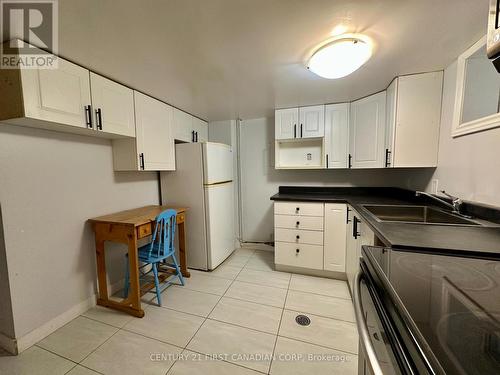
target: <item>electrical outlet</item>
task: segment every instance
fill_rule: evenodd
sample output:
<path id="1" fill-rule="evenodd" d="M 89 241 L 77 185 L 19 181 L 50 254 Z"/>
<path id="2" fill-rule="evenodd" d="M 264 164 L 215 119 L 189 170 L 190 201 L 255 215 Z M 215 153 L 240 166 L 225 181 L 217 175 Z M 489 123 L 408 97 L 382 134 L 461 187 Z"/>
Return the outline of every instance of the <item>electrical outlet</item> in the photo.
<path id="1" fill-rule="evenodd" d="M 439 184 L 439 180 L 437 179 L 433 179 L 431 182 L 431 193 L 433 194 L 437 194 L 438 192 Z"/>

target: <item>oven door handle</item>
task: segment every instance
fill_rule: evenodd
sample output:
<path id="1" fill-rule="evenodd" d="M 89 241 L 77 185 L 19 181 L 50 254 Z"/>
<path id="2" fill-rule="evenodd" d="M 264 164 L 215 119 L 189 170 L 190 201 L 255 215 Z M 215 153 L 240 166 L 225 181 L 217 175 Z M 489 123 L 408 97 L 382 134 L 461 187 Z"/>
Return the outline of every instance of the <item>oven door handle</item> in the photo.
<path id="1" fill-rule="evenodd" d="M 361 345 L 362 345 L 368 359 L 369 364 L 373 374 L 376 375 L 384 375 L 376 356 L 375 351 L 371 342 L 370 336 L 366 322 L 364 317 L 362 301 L 361 300 L 361 290 L 362 272 L 361 270 L 356 274 L 355 281 L 353 287 L 353 292 L 354 306 L 356 318 L 356 321 L 359 333 Z"/>

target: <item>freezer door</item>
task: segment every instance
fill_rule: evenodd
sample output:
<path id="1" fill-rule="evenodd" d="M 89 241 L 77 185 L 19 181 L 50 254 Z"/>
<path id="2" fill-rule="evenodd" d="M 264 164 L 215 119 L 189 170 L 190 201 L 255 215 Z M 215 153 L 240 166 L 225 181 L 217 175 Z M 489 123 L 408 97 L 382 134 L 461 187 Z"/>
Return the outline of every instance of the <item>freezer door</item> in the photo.
<path id="1" fill-rule="evenodd" d="M 207 231 L 208 268 L 211 270 L 215 268 L 220 264 L 233 252 L 235 240 L 234 231 L 234 197 L 233 182 L 212 185 L 205 186 L 206 217 Z"/>
<path id="2" fill-rule="evenodd" d="M 233 180 L 233 154 L 230 146 L 224 144 L 207 142 L 209 143 L 202 143 L 204 163 L 204 184 L 206 185 L 224 182 Z"/>

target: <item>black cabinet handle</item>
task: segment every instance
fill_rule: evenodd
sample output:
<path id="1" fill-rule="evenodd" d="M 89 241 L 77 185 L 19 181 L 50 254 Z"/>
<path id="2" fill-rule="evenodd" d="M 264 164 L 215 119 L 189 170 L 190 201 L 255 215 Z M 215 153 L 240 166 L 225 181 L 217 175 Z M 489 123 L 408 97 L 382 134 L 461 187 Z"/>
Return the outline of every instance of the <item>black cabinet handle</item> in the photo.
<path id="1" fill-rule="evenodd" d="M 191 142 L 195 142 L 195 134 L 194 136 L 195 132 L 193 129 L 192 134 Z"/>
<path id="2" fill-rule="evenodd" d="M 93 129 L 92 117 L 91 106 L 92 105 L 88 105 L 84 107 L 85 109 L 85 114 L 86 124 L 88 128 Z"/>
<path id="3" fill-rule="evenodd" d="M 97 108 L 96 111 L 96 127 L 98 130 L 102 130 L 103 128 L 102 123 L 102 113 L 101 108 Z"/>
<path id="4" fill-rule="evenodd" d="M 303 136 L 303 124 L 300 124 L 300 138 L 304 137 Z"/>
<path id="5" fill-rule="evenodd" d="M 326 155 L 326 167 L 328 170 L 329 166 L 329 157 L 327 153 Z"/>
<path id="6" fill-rule="evenodd" d="M 195 132 L 195 142 L 198 142 L 198 132 Z"/>
<path id="7" fill-rule="evenodd" d="M 300 224 L 300 222 L 298 220 L 296 223 L 297 228 Z"/>
<path id="8" fill-rule="evenodd" d="M 296 240 L 299 240 L 300 238 L 300 236 L 298 235 L 296 235 Z"/>
<path id="9" fill-rule="evenodd" d="M 296 253 L 299 254 L 300 250 L 301 249 L 296 249 Z"/>
<path id="10" fill-rule="evenodd" d="M 145 169 L 145 162 L 144 153 L 140 153 L 139 157 L 140 159 L 140 169 L 143 170 Z"/>
<path id="11" fill-rule="evenodd" d="M 350 153 L 348 156 L 348 167 L 349 169 L 352 168 L 352 156 Z"/>
<path id="12" fill-rule="evenodd" d="M 386 149 L 385 154 L 385 167 L 389 167 L 391 164 L 391 162 L 389 160 L 391 153 L 392 152 L 388 149 Z"/>
<path id="13" fill-rule="evenodd" d="M 349 212 L 352 211 L 348 208 L 347 208 L 346 223 L 350 223 L 351 221 L 349 218 Z"/>
<path id="14" fill-rule="evenodd" d="M 358 223 L 360 223 L 359 219 L 355 216 L 353 218 L 353 235 L 354 239 L 356 239 L 362 234 L 358 232 Z"/>
<path id="15" fill-rule="evenodd" d="M 300 210 L 300 207 L 296 207 L 296 212 L 297 214 Z"/>
<path id="16" fill-rule="evenodd" d="M 294 138 L 297 138 L 297 126 L 298 125 L 294 124 Z"/>

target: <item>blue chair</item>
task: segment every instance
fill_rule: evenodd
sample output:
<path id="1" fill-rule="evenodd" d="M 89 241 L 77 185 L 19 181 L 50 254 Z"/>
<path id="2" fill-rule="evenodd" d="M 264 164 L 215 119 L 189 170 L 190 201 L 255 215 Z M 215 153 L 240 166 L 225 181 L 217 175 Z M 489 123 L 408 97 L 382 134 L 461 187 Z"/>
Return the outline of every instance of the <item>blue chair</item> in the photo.
<path id="1" fill-rule="evenodd" d="M 141 268 L 151 265 L 154 276 L 157 297 L 159 306 L 161 306 L 161 292 L 178 277 L 181 285 L 184 285 L 184 280 L 179 267 L 175 254 L 175 248 L 174 243 L 176 224 L 176 211 L 172 209 L 168 209 L 157 216 L 155 229 L 152 235 L 152 239 L 151 243 L 138 248 L 138 260 L 142 263 Z M 175 270 L 174 277 L 169 279 L 163 289 L 160 289 L 160 285 L 158 275 L 158 270 L 160 262 L 165 267 Z M 130 282 L 128 253 L 126 256 L 126 270 L 124 292 L 124 298 L 128 297 L 129 286 Z M 166 262 L 167 258 L 171 258 L 173 262 L 172 265 Z"/>

